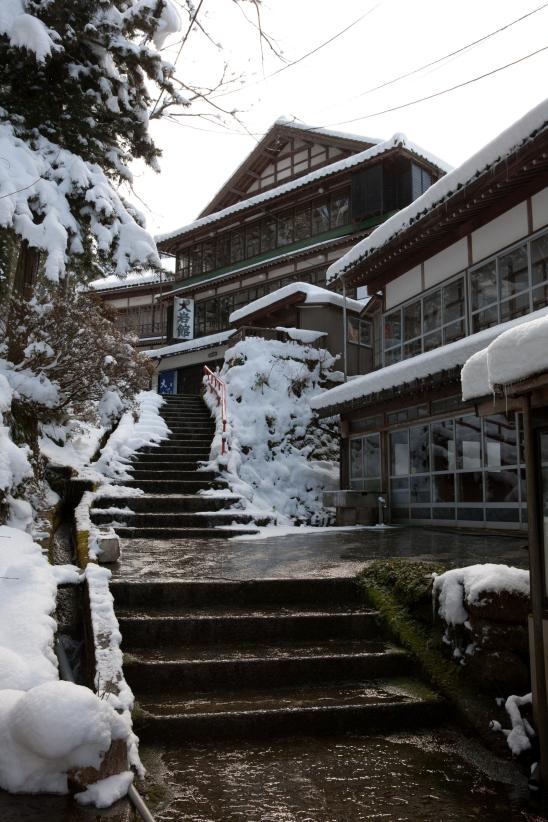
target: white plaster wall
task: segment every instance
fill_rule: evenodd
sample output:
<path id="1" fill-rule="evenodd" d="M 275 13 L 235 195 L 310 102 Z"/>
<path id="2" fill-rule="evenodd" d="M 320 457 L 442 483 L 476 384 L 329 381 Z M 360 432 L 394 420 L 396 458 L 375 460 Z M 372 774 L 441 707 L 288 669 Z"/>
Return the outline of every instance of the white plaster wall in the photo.
<path id="1" fill-rule="evenodd" d="M 126 298 L 109 299 L 107 304 L 115 308 L 123 308 L 132 307 L 148 305 L 149 307 L 153 302 L 153 295 L 140 295 L 138 296 L 129 297 L 129 304 L 127 296 Z"/>
<path id="2" fill-rule="evenodd" d="M 531 197 L 532 202 L 533 224 L 533 230 L 537 230 L 547 225 L 548 225 L 548 188 L 546 188 Z"/>
<path id="3" fill-rule="evenodd" d="M 463 238 L 424 262 L 424 287 L 427 289 L 458 273 L 467 267 L 468 262 L 467 239 Z"/>
<path id="4" fill-rule="evenodd" d="M 417 266 L 386 285 L 385 296 L 386 309 L 389 309 L 405 301 L 418 294 L 422 291 L 421 272 L 421 267 Z"/>
<path id="5" fill-rule="evenodd" d="M 526 202 L 524 201 L 472 233 L 472 249 L 473 263 L 478 262 L 527 235 L 528 231 Z"/>

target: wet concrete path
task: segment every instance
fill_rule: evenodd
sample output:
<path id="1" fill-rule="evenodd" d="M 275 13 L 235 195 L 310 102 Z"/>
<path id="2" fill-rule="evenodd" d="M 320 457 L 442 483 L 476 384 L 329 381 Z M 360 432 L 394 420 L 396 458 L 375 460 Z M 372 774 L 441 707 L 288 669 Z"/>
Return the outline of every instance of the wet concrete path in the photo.
<path id="1" fill-rule="evenodd" d="M 212 539 L 207 541 L 183 540 L 124 540 L 122 562 L 113 568 L 115 578 L 128 580 L 177 579 L 296 577 L 315 576 L 354 576 L 370 560 L 400 557 L 416 560 L 431 560 L 454 567 L 482 562 L 498 562 L 528 568 L 527 537 L 520 534 L 513 536 L 489 535 L 407 527 L 395 527 L 384 530 L 378 529 L 321 530 L 300 534 L 297 529 L 287 535 L 265 539 Z"/>

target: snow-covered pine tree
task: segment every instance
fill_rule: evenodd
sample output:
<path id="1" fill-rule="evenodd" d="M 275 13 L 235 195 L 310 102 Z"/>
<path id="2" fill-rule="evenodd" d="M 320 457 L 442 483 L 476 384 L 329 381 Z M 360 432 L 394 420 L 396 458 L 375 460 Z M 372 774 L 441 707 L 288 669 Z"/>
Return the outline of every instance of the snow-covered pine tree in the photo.
<path id="1" fill-rule="evenodd" d="M 82 279 L 97 278 L 102 268 L 123 273 L 135 265 L 159 263 L 154 241 L 143 227 L 143 219 L 120 195 L 116 185 L 122 180 L 131 181 L 130 162 L 137 158 L 156 168 L 159 152 L 148 132 L 151 98 L 161 89 L 167 98 L 184 104 L 173 83 L 173 67 L 163 60 L 159 51 L 166 37 L 179 29 L 180 19 L 172 0 L 3 0 L 0 9 L 0 61 L 2 76 L 0 83 L 0 227 L 22 239 L 18 264 L 2 250 L 13 246 L 6 240 L 0 243 L 0 273 L 16 279 L 16 290 L 30 296 L 36 265 L 27 258 L 41 251 L 46 276 L 56 282 L 68 268 Z"/>

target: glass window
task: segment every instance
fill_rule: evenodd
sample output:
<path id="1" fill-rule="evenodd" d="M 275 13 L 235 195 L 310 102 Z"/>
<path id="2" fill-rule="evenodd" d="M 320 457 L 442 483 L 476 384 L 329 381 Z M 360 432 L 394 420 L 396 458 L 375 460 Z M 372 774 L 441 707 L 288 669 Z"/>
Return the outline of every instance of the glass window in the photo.
<path id="1" fill-rule="evenodd" d="M 465 325 L 464 320 L 460 320 L 460 321 L 452 323 L 444 327 L 443 332 L 444 345 L 457 340 L 465 336 Z"/>
<path id="2" fill-rule="evenodd" d="M 308 205 L 297 209 L 296 208 L 295 217 L 295 240 L 297 241 L 309 238 L 310 237 L 311 231 L 310 207 Z"/>
<path id="3" fill-rule="evenodd" d="M 352 317 L 348 317 L 348 342 L 358 344 L 359 342 L 359 319 Z"/>
<path id="4" fill-rule="evenodd" d="M 428 503 L 431 501 L 430 494 L 430 475 L 424 475 L 422 476 L 412 476 L 410 479 L 410 498 L 411 504 L 418 503 Z"/>
<path id="5" fill-rule="evenodd" d="M 182 274 L 183 278 L 189 275 L 190 263 L 190 256 L 189 251 L 190 250 L 186 249 L 178 253 L 177 260 L 177 268 L 178 272 Z"/>
<path id="6" fill-rule="evenodd" d="M 496 502 L 500 503 L 511 502 L 519 502 L 519 483 L 517 470 L 502 470 L 497 472 L 489 471 L 485 473 L 486 495 L 486 502 Z"/>
<path id="7" fill-rule="evenodd" d="M 276 219 L 270 217 L 263 220 L 261 227 L 261 251 L 264 252 L 274 249 L 276 246 Z"/>
<path id="8" fill-rule="evenodd" d="M 277 228 L 278 232 L 277 239 L 277 246 L 283 246 L 292 243 L 294 240 L 294 221 L 293 212 L 288 212 L 278 217 L 278 224 Z"/>
<path id="9" fill-rule="evenodd" d="M 457 419 L 456 424 L 457 464 L 457 468 L 470 471 L 481 468 L 481 423 L 479 418 L 473 415 Z"/>
<path id="10" fill-rule="evenodd" d="M 528 289 L 529 280 L 527 246 L 523 245 L 512 250 L 499 258 L 499 266 L 500 296 L 501 300 Z"/>
<path id="11" fill-rule="evenodd" d="M 242 230 L 232 232 L 231 239 L 231 263 L 242 261 L 244 258 L 245 253 L 244 242 L 244 232 Z"/>
<path id="12" fill-rule="evenodd" d="M 393 515 L 395 515 L 393 507 L 408 504 L 409 500 L 409 481 L 407 477 L 403 479 L 392 479 L 390 483 L 390 494 L 392 510 Z M 403 515 L 404 517 L 408 515 L 407 510 Z"/>
<path id="13" fill-rule="evenodd" d="M 410 474 L 423 473 L 429 472 L 430 468 L 429 449 L 429 425 L 422 425 L 411 428 L 409 432 L 410 470 Z"/>
<path id="14" fill-rule="evenodd" d="M 502 466 L 517 465 L 518 459 L 516 430 L 514 421 L 509 419 L 503 414 L 484 418 L 484 433 L 485 465 L 491 468 L 497 468 Z"/>
<path id="15" fill-rule="evenodd" d="M 363 478 L 363 446 L 361 438 L 350 439 L 350 474 L 351 478 Z"/>
<path id="16" fill-rule="evenodd" d="M 445 473 L 443 474 L 434 474 L 432 477 L 433 501 L 435 503 L 442 503 L 453 502 L 455 498 L 455 491 L 454 487 L 455 483 L 455 477 L 454 473 Z"/>
<path id="17" fill-rule="evenodd" d="M 423 339 L 423 350 L 426 352 L 434 349 L 442 345 L 442 334 L 441 330 L 425 335 Z"/>
<path id="18" fill-rule="evenodd" d="M 497 301 L 496 261 L 493 260 L 472 272 L 470 276 L 471 292 L 471 303 L 472 311 L 476 311 Z"/>
<path id="19" fill-rule="evenodd" d="M 234 301 L 232 296 L 227 296 L 220 298 L 220 312 L 219 321 L 221 329 L 228 328 L 229 324 L 229 317 L 233 310 L 233 303 Z"/>
<path id="20" fill-rule="evenodd" d="M 217 298 L 205 301 L 205 333 L 214 333 L 219 330 L 218 313 L 219 306 Z"/>
<path id="21" fill-rule="evenodd" d="M 380 434 L 372 434 L 364 437 L 364 463 L 365 477 L 370 478 L 379 478 L 381 474 L 380 465 Z"/>
<path id="22" fill-rule="evenodd" d="M 360 345 L 365 346 L 372 347 L 372 322 L 365 320 L 359 320 L 360 340 Z"/>
<path id="23" fill-rule="evenodd" d="M 202 273 L 202 244 L 197 244 L 190 249 L 190 272 L 191 276 L 197 275 Z"/>
<path id="24" fill-rule="evenodd" d="M 454 425 L 453 420 L 442 420 L 432 422 L 431 427 L 432 451 L 432 471 L 443 471 L 454 470 L 456 465 L 455 454 Z"/>
<path id="25" fill-rule="evenodd" d="M 442 324 L 441 315 L 441 289 L 424 298 L 423 305 L 423 330 L 425 334 L 439 328 Z"/>
<path id="26" fill-rule="evenodd" d="M 215 267 L 215 243 L 212 241 L 207 241 L 203 243 L 203 273 L 213 270 Z"/>
<path id="27" fill-rule="evenodd" d="M 338 227 L 346 225 L 350 222 L 350 202 L 349 193 L 333 195 L 331 199 L 331 227 Z"/>
<path id="28" fill-rule="evenodd" d="M 464 317 L 465 313 L 464 288 L 464 279 L 460 278 L 455 282 L 443 287 L 443 321 L 444 325 Z"/>
<path id="29" fill-rule="evenodd" d="M 384 317 L 384 339 L 385 349 L 391 348 L 401 342 L 401 311 L 396 311 Z"/>
<path id="30" fill-rule="evenodd" d="M 246 258 L 256 256 L 260 253 L 261 237 L 261 228 L 259 224 L 247 226 L 245 233 L 246 239 Z"/>
<path id="31" fill-rule="evenodd" d="M 405 343 L 403 347 L 403 359 L 405 359 L 416 356 L 421 353 L 421 342 L 420 338 L 409 343 Z"/>
<path id="32" fill-rule="evenodd" d="M 457 493 L 458 501 L 467 503 L 476 502 L 483 502 L 483 492 L 482 471 L 457 473 Z M 482 514 L 481 519 L 484 519 Z"/>
<path id="33" fill-rule="evenodd" d="M 519 295 L 503 302 L 500 305 L 500 322 L 504 322 L 510 319 L 528 314 L 530 310 L 530 303 L 529 292 L 527 291 Z"/>
<path id="34" fill-rule="evenodd" d="M 391 463 L 391 476 L 409 476 L 409 453 L 408 430 L 393 432 L 390 436 L 391 451 L 390 455 Z"/>
<path id="35" fill-rule="evenodd" d="M 329 230 L 330 224 L 330 210 L 328 201 L 320 201 L 312 204 L 311 215 L 311 232 L 313 236 Z"/>
<path id="36" fill-rule="evenodd" d="M 230 264 L 230 254 L 231 238 L 229 233 L 223 234 L 217 236 L 216 249 L 216 268 L 224 267 Z"/>
<path id="37" fill-rule="evenodd" d="M 419 300 L 405 307 L 403 310 L 403 317 L 404 341 L 408 341 L 421 336 L 421 301 Z"/>
<path id="38" fill-rule="evenodd" d="M 548 281 L 548 233 L 531 241 L 530 247 L 532 275 L 532 282 L 533 286 Z"/>

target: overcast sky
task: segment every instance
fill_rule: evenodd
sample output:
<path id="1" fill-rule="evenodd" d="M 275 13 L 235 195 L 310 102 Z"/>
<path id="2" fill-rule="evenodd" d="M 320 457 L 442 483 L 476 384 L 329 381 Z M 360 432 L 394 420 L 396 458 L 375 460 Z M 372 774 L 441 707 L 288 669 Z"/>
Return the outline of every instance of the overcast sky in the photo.
<path id="1" fill-rule="evenodd" d="M 152 232 L 165 232 L 192 221 L 280 115 L 292 116 L 309 124 L 381 138 L 400 132 L 454 166 L 460 163 L 547 96 L 548 49 L 488 77 L 438 97 L 384 114 L 377 113 L 447 89 L 517 60 L 548 45 L 548 6 L 479 44 L 414 75 L 372 92 L 368 90 L 453 52 L 544 5 L 540 0 L 461 0 L 457 3 L 438 0 L 263 0 L 263 27 L 273 38 L 287 61 L 295 61 L 350 25 L 349 29 L 312 55 L 264 80 L 285 65 L 265 45 L 263 62 L 256 32 L 231 0 L 203 0 L 204 22 L 220 48 L 216 48 L 200 33 L 192 35 L 177 61 L 177 75 L 182 81 L 214 86 L 226 61 L 241 81 L 229 87 L 231 93 L 215 97 L 216 105 L 238 110 L 243 126 L 225 116 L 226 128 L 191 116 L 152 124 L 153 136 L 163 152 L 160 175 L 136 166 L 134 190 Z M 164 56 L 175 61 L 179 46 L 174 37 Z M 189 113 L 214 112 L 205 105 L 194 104 Z M 251 18 L 252 7 L 244 2 L 243 8 Z"/>

